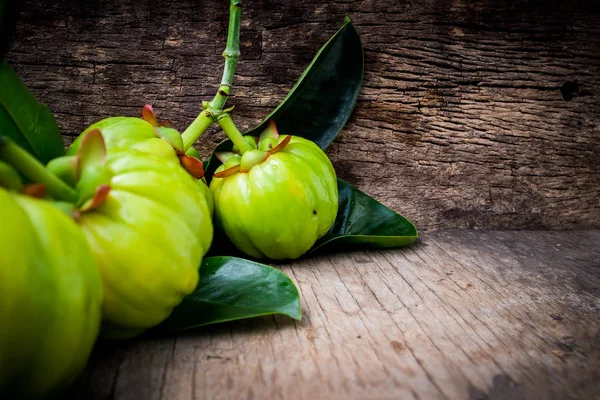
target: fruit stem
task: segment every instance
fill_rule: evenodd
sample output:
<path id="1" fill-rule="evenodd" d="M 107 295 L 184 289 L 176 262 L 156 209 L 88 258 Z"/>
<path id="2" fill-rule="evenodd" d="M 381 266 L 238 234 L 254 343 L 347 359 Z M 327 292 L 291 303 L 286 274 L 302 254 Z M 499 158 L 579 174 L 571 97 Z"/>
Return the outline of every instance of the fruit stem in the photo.
<path id="1" fill-rule="evenodd" d="M 219 117 L 217 121 L 219 125 L 229 138 L 240 151 L 241 154 L 243 154 L 247 151 L 252 149 L 236 126 L 228 113 L 222 113 Z"/>
<path id="2" fill-rule="evenodd" d="M 230 14 L 228 31 L 227 44 L 222 56 L 226 59 L 221 84 L 211 104 L 212 109 L 221 111 L 225 104 L 230 93 L 230 90 L 233 84 L 234 74 L 240 54 L 240 48 L 239 44 L 242 4 L 241 0 L 230 0 Z"/>
<path id="3" fill-rule="evenodd" d="M 217 92 L 215 96 L 211 102 L 203 106 L 203 110 L 191 125 L 186 129 L 182 135 L 185 150 L 189 149 L 192 145 L 223 112 L 223 108 L 231 91 L 233 83 L 235 71 L 240 54 L 239 45 L 242 5 L 242 0 L 230 0 L 230 12 L 227 41 L 223 56 L 225 60 L 224 70 L 221 82 Z"/>
<path id="4" fill-rule="evenodd" d="M 24 175 L 30 179 L 35 183 L 40 183 L 45 185 L 48 193 L 56 199 L 74 203 L 77 199 L 77 192 L 62 181 L 55 175 L 49 171 L 35 158 L 7 137 L 0 135 L 0 157 L 6 161 Z"/>
<path id="5" fill-rule="evenodd" d="M 182 138 L 184 150 L 185 151 L 192 147 L 193 143 L 204 133 L 213 122 L 212 114 L 208 111 L 203 110 L 193 122 L 182 134 Z"/>

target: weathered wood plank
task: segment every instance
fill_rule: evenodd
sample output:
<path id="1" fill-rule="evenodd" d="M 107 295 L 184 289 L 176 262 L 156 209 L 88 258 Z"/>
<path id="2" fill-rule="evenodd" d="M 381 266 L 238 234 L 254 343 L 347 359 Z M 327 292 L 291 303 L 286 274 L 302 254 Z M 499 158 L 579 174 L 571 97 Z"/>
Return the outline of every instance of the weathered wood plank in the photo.
<path id="1" fill-rule="evenodd" d="M 600 379 L 600 231 L 551 232 L 453 231 L 426 234 L 417 246 L 399 250 L 365 251 L 325 255 L 280 266 L 297 283 L 302 295 L 305 316 L 299 324 L 283 317 L 268 317 L 207 327 L 169 338 L 143 338 L 124 343 L 99 345 L 88 369 L 73 391 L 73 398 L 98 399 L 313 399 L 317 398 L 340 399 L 599 399 Z"/>
<path id="2" fill-rule="evenodd" d="M 242 53 L 232 102 L 236 105 L 235 118 L 244 129 L 253 126 L 281 100 L 322 43 L 337 29 L 346 13 L 351 16 L 363 39 L 366 61 L 365 85 L 353 116 L 345 130 L 328 151 L 340 176 L 415 221 L 420 228 L 467 227 L 496 228 L 543 228 L 600 227 L 600 11 L 595 0 L 537 2 L 524 0 L 446 1 L 323 1 L 260 0 L 245 3 L 242 32 Z M 113 115 L 138 115 L 142 104 L 152 102 L 160 115 L 184 128 L 198 113 L 201 99 L 211 99 L 220 78 L 227 17 L 226 0 L 158 2 L 152 0 L 52 1 L 26 0 L 15 44 L 9 58 L 23 78 L 56 115 L 66 135 L 75 135 L 96 120 Z M 198 146 L 205 155 L 224 136 L 212 130 Z"/>

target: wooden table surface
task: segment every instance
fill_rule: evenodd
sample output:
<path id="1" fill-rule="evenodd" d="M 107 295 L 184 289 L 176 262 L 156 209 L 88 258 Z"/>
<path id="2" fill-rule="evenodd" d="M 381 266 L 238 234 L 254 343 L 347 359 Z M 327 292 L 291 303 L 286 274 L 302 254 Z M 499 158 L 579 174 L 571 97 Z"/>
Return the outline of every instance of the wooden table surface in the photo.
<path id="1" fill-rule="evenodd" d="M 600 391 L 600 230 L 560 232 L 448 230 L 424 235 L 418 244 L 405 249 L 356 251 L 319 256 L 280 266 L 301 289 L 304 317 L 301 322 L 271 316 L 201 328 L 175 337 L 141 338 L 127 342 L 99 344 L 85 373 L 73 388 L 72 397 L 78 399 L 330 399 L 547 399 L 599 399 Z"/>

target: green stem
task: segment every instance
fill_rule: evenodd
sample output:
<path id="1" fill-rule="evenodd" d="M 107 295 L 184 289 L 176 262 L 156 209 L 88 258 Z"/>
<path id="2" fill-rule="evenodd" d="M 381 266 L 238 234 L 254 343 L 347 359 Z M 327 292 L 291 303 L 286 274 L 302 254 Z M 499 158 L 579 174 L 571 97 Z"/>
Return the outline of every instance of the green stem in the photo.
<path id="1" fill-rule="evenodd" d="M 39 183 L 44 184 L 51 196 L 58 200 L 62 200 L 74 203 L 77 199 L 77 192 L 49 171 L 35 158 L 7 137 L 0 135 L 0 157 L 6 161 L 35 183 Z"/>
<path id="2" fill-rule="evenodd" d="M 230 15 L 226 48 L 223 54 L 225 61 L 225 65 L 220 87 L 211 103 L 211 107 L 216 110 L 222 110 L 226 102 L 233 84 L 234 74 L 240 54 L 240 48 L 239 43 L 241 19 L 242 5 L 241 0 L 231 0 L 230 5 Z"/>
<path id="3" fill-rule="evenodd" d="M 233 83 L 235 71 L 240 54 L 239 45 L 242 5 L 241 0 L 230 0 L 230 12 L 227 42 L 223 55 L 225 59 L 224 71 L 220 85 L 216 94 L 212 101 L 205 106 L 203 106 L 203 110 L 193 123 L 186 129 L 182 135 L 185 151 L 189 148 L 223 112 L 223 108 L 231 91 Z"/>
<path id="4" fill-rule="evenodd" d="M 193 144 L 207 129 L 213 122 L 212 114 L 208 111 L 202 111 L 199 115 L 189 127 L 183 132 L 182 137 L 184 150 L 187 151 Z"/>
<path id="5" fill-rule="evenodd" d="M 227 112 L 220 115 L 220 116 L 217 122 L 222 129 L 227 135 L 229 138 L 240 151 L 241 154 L 243 154 L 247 151 L 252 149 L 236 126 Z"/>

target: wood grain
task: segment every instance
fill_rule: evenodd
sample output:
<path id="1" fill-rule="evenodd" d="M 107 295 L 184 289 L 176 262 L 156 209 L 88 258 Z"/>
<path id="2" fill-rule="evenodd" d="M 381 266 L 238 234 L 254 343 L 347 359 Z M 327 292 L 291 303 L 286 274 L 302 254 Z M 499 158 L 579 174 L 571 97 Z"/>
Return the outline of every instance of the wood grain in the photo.
<path id="1" fill-rule="evenodd" d="M 557 1 L 487 0 L 474 3 L 466 0 L 334 1 L 257 0 L 245 3 L 242 31 L 242 53 L 234 89 L 235 118 L 243 128 L 252 127 L 280 102 L 317 50 L 341 24 L 344 15 L 349 14 L 361 35 L 366 57 L 364 86 L 352 119 L 328 152 L 340 176 L 414 221 L 421 228 L 468 227 L 518 229 L 600 227 L 600 10 L 595 0 Z M 66 136 L 76 135 L 92 122 L 113 115 L 138 115 L 144 103 L 152 103 L 161 117 L 172 120 L 178 127 L 186 127 L 198 113 L 201 100 L 212 98 L 220 78 L 228 9 L 226 0 L 159 2 L 152 0 L 99 0 L 91 2 L 25 0 L 22 19 L 9 60 L 38 97 L 50 106 Z M 205 156 L 224 136 L 212 129 L 197 146 Z"/>
<path id="2" fill-rule="evenodd" d="M 365 251 L 325 255 L 279 266 L 296 281 L 301 292 L 304 317 L 300 323 L 281 317 L 267 317 L 207 327 L 169 338 L 146 337 L 123 343 L 98 345 L 87 371 L 73 389 L 72 399 L 85 399 L 345 399 L 598 399 L 600 380 L 600 231 L 560 232 L 450 231 L 428 234 L 415 246 L 401 250 Z"/>

